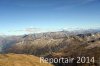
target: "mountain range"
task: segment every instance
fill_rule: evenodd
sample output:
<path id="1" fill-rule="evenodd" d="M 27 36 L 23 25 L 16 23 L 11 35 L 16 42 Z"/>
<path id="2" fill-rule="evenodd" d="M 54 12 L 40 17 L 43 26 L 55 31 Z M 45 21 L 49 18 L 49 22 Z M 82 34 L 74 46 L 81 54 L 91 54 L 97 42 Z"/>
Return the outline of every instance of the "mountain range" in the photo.
<path id="1" fill-rule="evenodd" d="M 64 30 L 62 31 L 50 32 L 40 33 L 30 34 L 18 36 L 1 36 L 0 39 L 0 53 L 3 54 L 15 53 L 18 54 L 25 54 L 34 55 L 40 57 L 42 56 L 48 58 L 53 57 L 51 58 L 66 57 L 72 57 L 76 58 L 78 56 L 82 57 L 83 56 L 87 56 L 91 57 L 94 56 L 95 58 L 95 60 L 100 60 L 97 58 L 100 58 L 100 30 L 98 29 L 91 29 L 87 30 L 82 30 L 68 31 Z M 53 64 L 56 66 L 65 66 L 69 64 L 67 64 Z M 98 66 L 99 65 L 95 65 L 99 63 L 95 62 L 94 66 Z M 84 66 L 88 66 L 90 65 L 82 65 Z M 77 65 L 80 66 L 83 64 L 79 64 L 81 65 Z M 70 65 L 68 66 L 72 66 L 74 65 Z"/>

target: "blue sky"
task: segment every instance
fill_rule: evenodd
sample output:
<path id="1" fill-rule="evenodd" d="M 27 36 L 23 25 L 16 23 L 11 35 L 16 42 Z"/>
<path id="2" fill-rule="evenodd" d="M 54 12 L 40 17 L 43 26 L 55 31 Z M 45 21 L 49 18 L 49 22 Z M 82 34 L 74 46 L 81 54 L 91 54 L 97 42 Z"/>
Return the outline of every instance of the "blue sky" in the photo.
<path id="1" fill-rule="evenodd" d="M 79 29 L 86 29 L 95 28 L 99 28 L 100 24 L 100 0 L 0 0 L 0 34 L 3 35 L 19 35 L 27 33 L 43 32 L 48 31 L 54 31 L 62 29 L 72 30 Z"/>

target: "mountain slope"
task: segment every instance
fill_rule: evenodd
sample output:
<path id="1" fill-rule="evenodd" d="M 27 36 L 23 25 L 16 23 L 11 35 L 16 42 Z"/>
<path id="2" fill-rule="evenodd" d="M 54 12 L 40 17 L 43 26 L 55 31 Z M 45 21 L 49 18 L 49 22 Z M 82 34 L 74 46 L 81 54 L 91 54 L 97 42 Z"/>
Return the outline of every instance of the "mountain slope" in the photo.
<path id="1" fill-rule="evenodd" d="M 0 54 L 0 66 L 54 66 L 48 63 L 45 63 L 41 62 L 40 64 L 40 59 L 37 57 L 31 55 L 17 54 Z"/>

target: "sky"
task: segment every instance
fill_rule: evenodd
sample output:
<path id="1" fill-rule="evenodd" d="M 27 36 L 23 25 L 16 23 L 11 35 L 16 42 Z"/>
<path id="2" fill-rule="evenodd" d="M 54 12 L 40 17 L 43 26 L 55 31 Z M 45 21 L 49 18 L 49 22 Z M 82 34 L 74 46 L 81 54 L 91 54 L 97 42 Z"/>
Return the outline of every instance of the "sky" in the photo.
<path id="1" fill-rule="evenodd" d="M 100 28 L 100 0 L 0 0 L 0 35 L 19 35 L 31 33 L 46 32 L 51 31 L 55 31 L 64 29 L 68 30 L 85 29 Z"/>

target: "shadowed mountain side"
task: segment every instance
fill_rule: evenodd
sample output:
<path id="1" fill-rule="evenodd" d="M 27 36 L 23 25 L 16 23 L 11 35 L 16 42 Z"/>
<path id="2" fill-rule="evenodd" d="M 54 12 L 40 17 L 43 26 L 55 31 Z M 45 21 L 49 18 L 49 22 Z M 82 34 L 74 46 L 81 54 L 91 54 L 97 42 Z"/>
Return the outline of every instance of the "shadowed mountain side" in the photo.
<path id="1" fill-rule="evenodd" d="M 100 41 L 100 34 L 98 33 L 92 33 L 94 34 L 90 33 L 86 33 L 88 34 L 81 34 L 69 36 L 61 38 L 57 38 L 57 39 L 50 38 L 46 39 L 47 38 L 42 38 L 34 40 L 29 37 L 31 36 L 27 36 L 27 38 L 23 38 L 25 39 L 17 43 L 12 45 L 11 47 L 6 49 L 6 52 L 15 53 L 21 53 L 32 54 L 38 56 L 51 54 L 53 52 L 57 52 L 66 48 L 69 48 L 71 46 L 73 47 L 71 48 L 76 47 L 80 45 L 90 45 L 90 44 L 95 42 L 96 41 Z M 95 44 L 91 45 L 89 48 L 94 45 L 95 46 L 96 45 L 97 46 L 96 42 Z M 88 46 L 87 47 L 88 49 Z"/>
<path id="2" fill-rule="evenodd" d="M 72 57 L 70 58 L 75 58 L 73 62 L 74 63 L 59 63 L 61 64 L 57 63 L 53 63 L 56 65 L 54 66 L 76 66 L 74 65 L 79 66 L 99 66 L 100 64 L 100 40 L 96 40 L 96 42 L 94 39 L 94 42 L 91 41 L 85 44 L 79 45 L 71 45 L 68 47 L 55 53 L 49 54 L 51 55 L 46 56 L 46 58 L 59 58 L 64 57 L 62 58 L 67 58 Z M 76 58 L 78 57 L 82 57 L 80 58 L 85 57 L 86 58 L 86 62 L 84 63 L 79 63 L 77 64 L 78 59 Z M 92 63 L 93 62 L 87 63 L 86 64 L 87 60 L 87 56 L 88 57 L 90 62 L 91 60 L 91 58 L 94 57 L 94 62 Z"/>

